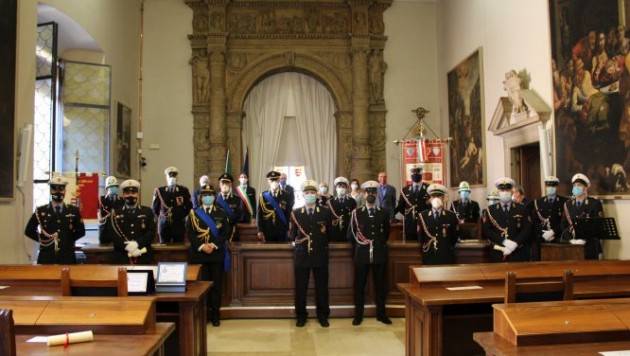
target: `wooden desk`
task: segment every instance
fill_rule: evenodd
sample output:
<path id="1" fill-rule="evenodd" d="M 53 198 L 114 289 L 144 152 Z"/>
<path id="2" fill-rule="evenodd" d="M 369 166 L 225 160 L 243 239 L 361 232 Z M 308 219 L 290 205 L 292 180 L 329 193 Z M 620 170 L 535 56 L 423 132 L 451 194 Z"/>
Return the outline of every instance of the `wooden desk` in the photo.
<path id="1" fill-rule="evenodd" d="M 574 297 L 579 298 L 598 298 L 630 296 L 630 261 L 564 261 L 556 262 L 499 263 L 491 264 L 416 267 L 410 270 L 410 283 L 403 283 L 398 285 L 405 297 L 406 337 L 406 355 L 457 355 L 481 353 L 483 351 L 472 341 L 472 332 L 492 330 L 492 313 L 491 304 L 503 302 L 504 293 L 504 280 L 506 272 L 513 271 L 522 279 L 537 279 L 559 278 L 564 270 L 571 269 L 574 274 Z M 472 285 L 481 286 L 482 289 L 450 291 L 446 287 L 459 287 Z"/>
<path id="2" fill-rule="evenodd" d="M 575 245 L 559 243 L 542 243 L 540 246 L 540 256 L 542 261 L 584 260 L 584 245 Z"/>
<path id="3" fill-rule="evenodd" d="M 27 343 L 26 341 L 35 336 L 42 336 L 42 334 L 26 335 L 16 335 L 17 355 L 44 356 L 60 356 L 75 355 L 79 356 L 92 355 L 130 356 L 147 355 L 164 355 L 164 345 L 165 341 L 173 332 L 175 328 L 174 323 L 157 323 L 153 331 L 145 334 L 135 335 L 111 335 L 95 334 L 93 342 L 68 345 L 67 349 L 62 346 L 49 347 L 44 343 Z"/>

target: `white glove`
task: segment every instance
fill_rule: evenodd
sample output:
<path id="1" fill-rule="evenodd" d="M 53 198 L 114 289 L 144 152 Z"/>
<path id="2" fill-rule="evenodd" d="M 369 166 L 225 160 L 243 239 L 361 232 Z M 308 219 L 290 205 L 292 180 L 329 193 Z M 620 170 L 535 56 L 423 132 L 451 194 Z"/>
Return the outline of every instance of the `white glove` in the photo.
<path id="1" fill-rule="evenodd" d="M 142 255 L 142 251 L 138 249 L 134 250 L 134 251 L 129 253 L 130 256 L 133 257 L 138 257 Z"/>
<path id="2" fill-rule="evenodd" d="M 514 251 L 518 246 L 519 245 L 515 242 L 509 239 L 505 239 L 503 242 L 503 244 L 506 248 L 510 250 L 510 253 Z"/>
<path id="3" fill-rule="evenodd" d="M 512 253 L 513 251 L 503 246 L 498 245 L 494 245 L 493 249 L 498 251 L 502 252 L 503 256 L 506 256 Z"/>
<path id="4" fill-rule="evenodd" d="M 587 240 L 579 239 L 573 239 L 569 240 L 570 243 L 574 245 L 585 245 L 586 241 Z"/>
<path id="5" fill-rule="evenodd" d="M 553 240 L 555 238 L 555 234 L 553 230 L 543 230 L 543 232 L 542 236 L 544 240 L 548 242 Z"/>
<path id="6" fill-rule="evenodd" d="M 130 240 L 132 241 L 126 241 L 124 242 L 126 246 L 125 245 L 125 250 L 130 253 L 132 253 L 137 250 L 138 250 L 139 246 L 137 242 L 134 240 Z"/>

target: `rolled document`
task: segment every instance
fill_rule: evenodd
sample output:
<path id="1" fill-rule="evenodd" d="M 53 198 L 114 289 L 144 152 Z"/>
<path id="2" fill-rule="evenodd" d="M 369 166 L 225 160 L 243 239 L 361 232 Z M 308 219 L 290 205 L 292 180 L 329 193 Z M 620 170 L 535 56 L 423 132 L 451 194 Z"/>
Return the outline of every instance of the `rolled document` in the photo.
<path id="1" fill-rule="evenodd" d="M 89 331 L 70 333 L 58 335 L 48 336 L 47 346 L 52 346 L 65 345 L 77 343 L 88 342 L 93 341 L 94 337 L 93 333 L 90 329 Z"/>
<path id="2" fill-rule="evenodd" d="M 493 249 L 504 253 L 508 250 L 506 247 L 495 244 L 493 247 Z"/>

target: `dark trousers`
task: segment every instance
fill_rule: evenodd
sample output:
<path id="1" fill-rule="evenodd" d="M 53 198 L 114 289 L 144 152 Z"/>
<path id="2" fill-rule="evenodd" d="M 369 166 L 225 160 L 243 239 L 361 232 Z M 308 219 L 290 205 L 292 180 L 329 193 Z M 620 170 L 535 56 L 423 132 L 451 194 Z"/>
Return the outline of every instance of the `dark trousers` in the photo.
<path id="1" fill-rule="evenodd" d="M 306 303 L 307 305 L 307 291 L 309 282 L 310 272 L 312 269 L 315 281 L 316 303 L 316 313 L 319 320 L 327 320 L 330 314 L 328 283 L 328 265 L 319 267 L 307 267 L 295 266 L 294 270 L 295 278 L 295 312 L 298 320 L 305 320 L 307 317 Z"/>
<path id="2" fill-rule="evenodd" d="M 220 320 L 220 311 L 222 292 L 223 280 L 224 272 L 223 267 L 223 262 L 215 262 L 211 263 L 203 263 L 201 269 L 201 280 L 214 282 L 207 295 L 207 299 L 208 317 L 210 321 Z"/>
<path id="3" fill-rule="evenodd" d="M 417 219 L 415 219 L 406 215 L 404 218 L 404 228 L 405 240 L 408 241 L 414 241 L 418 240 L 418 223 Z"/>
<path id="4" fill-rule="evenodd" d="M 365 296 L 365 288 L 367 281 L 369 270 L 372 269 L 373 282 L 374 286 L 374 292 L 377 316 L 386 316 L 385 305 L 387 293 L 386 277 L 386 263 L 382 264 L 355 264 L 355 282 L 354 291 L 355 317 L 362 317 L 364 312 Z"/>
<path id="5" fill-rule="evenodd" d="M 171 224 L 164 218 L 160 218 L 158 227 L 158 231 L 160 239 L 160 243 L 180 243 L 185 241 L 185 235 L 186 233 L 184 220 L 173 220 Z"/>

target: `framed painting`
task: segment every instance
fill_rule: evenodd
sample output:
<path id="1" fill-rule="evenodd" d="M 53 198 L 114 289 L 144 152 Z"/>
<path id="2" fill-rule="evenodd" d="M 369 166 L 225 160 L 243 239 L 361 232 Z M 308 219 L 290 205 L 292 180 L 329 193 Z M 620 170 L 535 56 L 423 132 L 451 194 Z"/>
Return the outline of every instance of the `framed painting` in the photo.
<path id="1" fill-rule="evenodd" d="M 0 143 L 0 186 L 0 200 L 9 200 L 14 198 L 14 191 L 16 171 L 15 156 L 15 97 L 16 53 L 17 0 L 7 0 L 5 1 L 0 1 L 0 11 L 3 15 L 0 18 L 0 51 L 3 55 L 0 56 Z"/>
<path id="2" fill-rule="evenodd" d="M 119 102 L 117 108 L 117 116 L 115 154 L 116 176 L 120 178 L 127 178 L 131 176 L 131 120 L 132 110 L 127 106 Z"/>

